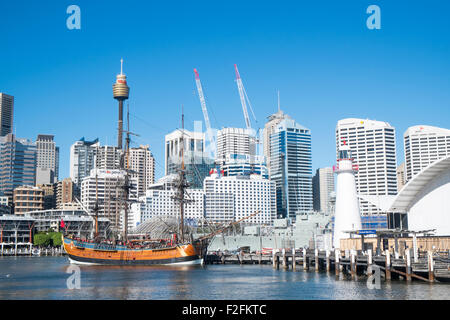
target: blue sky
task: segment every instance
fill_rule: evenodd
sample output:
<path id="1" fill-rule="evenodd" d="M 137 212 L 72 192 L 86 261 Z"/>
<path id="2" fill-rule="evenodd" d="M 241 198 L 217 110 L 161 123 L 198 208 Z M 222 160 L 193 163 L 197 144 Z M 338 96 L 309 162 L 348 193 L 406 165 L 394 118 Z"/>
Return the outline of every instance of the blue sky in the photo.
<path id="1" fill-rule="evenodd" d="M 0 2 L 0 91 L 15 96 L 14 126 L 17 136 L 35 139 L 38 133 L 53 134 L 60 149 L 60 179 L 69 176 L 69 150 L 72 143 L 83 136 L 87 139 L 99 138 L 102 144 L 116 144 L 117 104 L 112 97 L 112 85 L 120 68 L 120 57 L 125 59 L 124 69 L 130 86 L 131 130 L 142 135 L 134 139 L 134 144 L 149 144 L 157 160 L 156 177 L 163 176 L 164 156 L 164 135 L 180 126 L 180 109 L 184 105 L 187 129 L 193 129 L 193 120 L 203 120 L 194 80 L 193 68 L 198 68 L 206 95 L 212 125 L 217 128 L 228 126 L 245 126 L 235 81 L 233 64 L 238 66 L 258 121 L 253 127 L 263 127 L 266 117 L 277 110 L 277 89 L 281 95 L 281 108 L 312 132 L 313 169 L 333 165 L 335 156 L 335 125 L 340 118 L 356 117 L 387 121 L 397 129 L 398 163 L 403 161 L 403 133 L 409 126 L 421 124 L 450 128 L 450 1 L 382 1 L 378 0 L 330 1 L 109 1 L 91 0 L 25 1 L 19 0 Z M 81 30 L 68 30 L 66 26 L 66 9 L 71 3 L 81 7 Z M 366 26 L 366 7 L 376 3 L 381 9 L 381 30 L 369 30 Z"/>

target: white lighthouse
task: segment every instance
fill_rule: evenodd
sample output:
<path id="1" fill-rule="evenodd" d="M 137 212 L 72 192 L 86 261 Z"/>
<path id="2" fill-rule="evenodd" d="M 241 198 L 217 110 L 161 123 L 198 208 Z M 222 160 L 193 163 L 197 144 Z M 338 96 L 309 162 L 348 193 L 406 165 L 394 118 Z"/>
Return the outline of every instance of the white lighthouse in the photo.
<path id="1" fill-rule="evenodd" d="M 339 156 L 334 170 L 337 175 L 336 185 L 337 183 L 334 227 L 333 246 L 336 248 L 340 248 L 340 239 L 347 238 L 350 236 L 345 231 L 361 230 L 361 219 L 355 181 L 353 161 L 350 148 L 344 140 L 343 145 L 339 149 Z"/>

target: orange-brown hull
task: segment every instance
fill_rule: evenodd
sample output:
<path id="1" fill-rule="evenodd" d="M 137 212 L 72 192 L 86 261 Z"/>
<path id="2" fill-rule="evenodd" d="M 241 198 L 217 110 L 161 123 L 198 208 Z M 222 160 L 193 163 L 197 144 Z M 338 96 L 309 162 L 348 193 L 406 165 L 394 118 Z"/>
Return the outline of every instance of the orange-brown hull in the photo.
<path id="1" fill-rule="evenodd" d="M 87 264 L 125 265 L 145 265 L 178 264 L 201 264 L 202 262 L 199 251 L 193 244 L 179 245 L 161 249 L 132 249 L 125 246 L 112 246 L 108 245 L 83 242 L 68 238 L 63 239 L 64 248 L 72 263 Z"/>

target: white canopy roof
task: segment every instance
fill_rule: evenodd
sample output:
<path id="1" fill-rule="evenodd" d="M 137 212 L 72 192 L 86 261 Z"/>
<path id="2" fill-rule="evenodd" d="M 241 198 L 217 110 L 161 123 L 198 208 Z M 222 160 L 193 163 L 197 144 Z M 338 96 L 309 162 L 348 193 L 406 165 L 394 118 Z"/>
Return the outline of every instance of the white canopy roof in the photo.
<path id="1" fill-rule="evenodd" d="M 450 156 L 436 161 L 424 169 L 412 178 L 400 191 L 394 200 L 391 206 L 389 211 L 396 212 L 408 212 L 412 204 L 412 202 L 416 197 L 423 189 L 423 188 L 435 178 L 447 171 L 450 170 Z"/>

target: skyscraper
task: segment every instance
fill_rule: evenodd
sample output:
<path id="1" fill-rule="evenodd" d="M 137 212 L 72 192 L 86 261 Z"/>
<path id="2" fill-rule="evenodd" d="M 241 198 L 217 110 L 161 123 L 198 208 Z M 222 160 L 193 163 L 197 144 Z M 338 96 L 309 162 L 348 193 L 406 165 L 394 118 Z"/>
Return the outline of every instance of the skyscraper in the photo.
<path id="1" fill-rule="evenodd" d="M 386 122 L 371 120 L 349 118 L 338 121 L 336 129 L 336 153 L 338 158 L 339 148 L 345 142 L 350 147 L 357 170 L 355 174 L 356 186 L 359 195 L 379 196 L 392 195 L 396 195 L 397 191 L 397 187 L 396 168 L 397 168 L 396 155 L 395 128 Z M 381 212 L 377 207 L 360 198 L 360 205 L 361 215 L 375 214 Z"/>
<path id="2" fill-rule="evenodd" d="M 74 195 L 74 185 L 70 177 L 65 179 L 57 183 L 56 200 L 56 205 L 58 209 L 62 209 L 65 203 L 73 203 L 75 202 Z"/>
<path id="3" fill-rule="evenodd" d="M 125 170 L 92 169 L 88 177 L 83 178 L 81 185 L 81 202 L 85 208 L 89 210 L 93 209 L 98 198 L 99 210 L 99 216 L 108 218 L 113 226 L 120 229 L 123 227 L 120 215 L 124 208 L 124 203 L 123 201 L 125 193 L 124 189 L 122 187 L 125 182 Z M 137 179 L 132 177 L 131 179 L 130 200 L 137 200 L 137 195 L 136 187 L 137 185 Z"/>
<path id="4" fill-rule="evenodd" d="M 406 182 L 410 180 L 415 175 L 432 163 L 450 155 L 450 130 L 431 126 L 419 125 L 417 126 L 413 126 L 407 129 L 404 134 L 404 141 L 405 159 L 406 169 L 405 167 Z"/>
<path id="5" fill-rule="evenodd" d="M 103 146 L 97 145 L 95 152 L 95 168 L 102 169 L 109 169 L 111 170 L 120 169 L 123 155 L 123 150 L 115 146 Z"/>
<path id="6" fill-rule="evenodd" d="M 266 161 L 266 165 L 269 170 L 269 175 L 270 173 L 270 165 L 271 149 L 270 136 L 274 131 L 276 127 L 279 123 L 285 119 L 292 119 L 291 117 L 285 114 L 279 109 L 277 113 L 273 114 L 268 117 L 268 121 L 265 125 L 263 131 L 263 151 Z"/>
<path id="7" fill-rule="evenodd" d="M 331 210 L 332 206 L 330 197 L 332 192 L 335 190 L 334 179 L 334 175 L 333 171 L 331 167 L 324 168 L 320 168 L 316 170 L 316 174 L 313 178 L 313 206 L 315 211 L 319 211 L 323 212 L 327 214 L 331 214 Z"/>
<path id="8" fill-rule="evenodd" d="M 150 150 L 148 145 L 144 146 L 142 145 L 138 148 L 129 148 L 129 169 L 133 171 L 132 176 L 137 178 L 137 189 L 138 197 L 144 196 L 146 191 L 150 185 L 154 184 L 155 180 L 155 160 Z"/>
<path id="9" fill-rule="evenodd" d="M 165 136 L 165 175 L 176 173 L 180 170 L 182 158 L 181 149 L 181 141 L 184 140 L 184 153 L 183 155 L 186 173 L 186 177 L 188 182 L 192 188 L 203 188 L 203 181 L 205 177 L 209 175 L 210 169 L 214 167 L 214 160 L 209 158 L 204 150 L 205 134 L 201 132 L 194 132 L 178 129 Z"/>
<path id="10" fill-rule="evenodd" d="M 36 163 L 36 184 L 52 184 L 58 182 L 59 160 L 59 149 L 55 144 L 53 135 L 47 135 L 39 134 L 36 141 L 36 148 L 37 152 Z"/>
<path id="11" fill-rule="evenodd" d="M 311 134 L 310 130 L 298 124 L 292 119 L 284 119 L 274 128 L 274 132 L 270 136 L 271 145 L 270 150 L 270 179 L 276 182 L 277 215 L 283 217 L 295 218 L 296 214 L 301 213 L 306 213 L 313 210 L 312 177 Z"/>
<path id="12" fill-rule="evenodd" d="M 403 161 L 397 168 L 397 192 L 401 192 L 400 191 L 406 183 L 405 176 L 406 176 L 405 171 L 405 164 Z"/>
<path id="13" fill-rule="evenodd" d="M 85 141 L 84 137 L 77 141 L 71 146 L 70 155 L 70 177 L 75 185 L 79 188 L 81 184 L 82 179 L 90 175 L 90 171 L 95 168 L 96 152 L 97 149 L 100 145 L 97 139 L 90 141 Z"/>
<path id="14" fill-rule="evenodd" d="M 221 163 L 226 160 L 226 156 L 230 154 L 256 156 L 256 145 L 255 140 L 250 134 L 247 129 L 239 128 L 224 128 L 219 130 L 217 134 L 217 145 L 216 162 Z"/>
<path id="15" fill-rule="evenodd" d="M 2 93 L 0 93 L 0 136 L 4 136 L 10 133 L 12 133 L 13 125 L 14 98 L 15 97 Z"/>
<path id="16" fill-rule="evenodd" d="M 17 138 L 12 134 L 7 134 L 6 136 L 0 137 L 0 196 L 7 196 L 9 200 L 9 203 L 12 203 L 13 190 L 18 187 L 25 186 L 35 186 L 36 158 L 36 144 L 29 140 Z"/>

